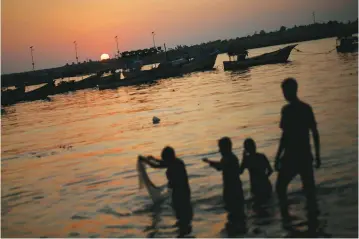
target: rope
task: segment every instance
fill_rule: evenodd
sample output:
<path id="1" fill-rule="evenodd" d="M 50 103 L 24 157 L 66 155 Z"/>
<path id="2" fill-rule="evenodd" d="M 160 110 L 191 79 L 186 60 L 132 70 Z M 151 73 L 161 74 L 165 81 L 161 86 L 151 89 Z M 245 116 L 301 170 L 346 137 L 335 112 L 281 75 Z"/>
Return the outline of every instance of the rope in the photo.
<path id="1" fill-rule="evenodd" d="M 322 54 L 328 54 L 337 49 L 335 48 L 331 49 L 330 51 L 322 52 L 304 52 L 299 49 L 295 48 L 293 49 L 300 53 L 303 53 L 308 55 L 311 54 L 315 55 Z"/>

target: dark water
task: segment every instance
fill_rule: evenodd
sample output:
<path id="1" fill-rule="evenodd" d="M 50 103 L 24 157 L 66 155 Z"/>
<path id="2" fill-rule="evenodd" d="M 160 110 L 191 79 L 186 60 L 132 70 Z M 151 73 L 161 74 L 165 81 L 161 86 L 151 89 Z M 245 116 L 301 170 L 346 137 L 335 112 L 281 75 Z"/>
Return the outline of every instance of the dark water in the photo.
<path id="1" fill-rule="evenodd" d="M 76 237 L 172 237 L 177 235 L 170 227 L 175 221 L 171 208 L 167 203 L 156 209 L 151 207 L 151 201 L 145 190 L 139 191 L 136 167 L 137 154 L 152 154 L 157 157 L 165 145 L 172 145 L 186 164 L 190 179 L 194 209 L 193 235 L 197 237 L 221 237 L 226 217 L 221 198 L 222 186 L 221 174 L 199 161 L 204 156 L 218 160 L 217 140 L 224 135 L 232 138 L 237 155 L 241 156 L 243 139 L 250 136 L 256 140 L 259 151 L 265 153 L 272 162 L 278 146 L 280 109 L 285 102 L 281 94 L 280 83 L 286 76 L 296 77 L 299 83 L 299 97 L 313 106 L 321 137 L 323 167 L 316 172 L 321 219 L 325 232 L 335 237 L 357 237 L 358 227 L 358 163 L 357 158 L 358 58 L 357 53 L 339 54 L 335 51 L 328 54 L 309 54 L 329 51 L 335 47 L 335 38 L 299 43 L 298 48 L 306 53 L 291 52 L 291 63 L 255 67 L 243 72 L 223 72 L 222 61 L 229 58 L 221 54 L 217 59 L 218 71 L 191 74 L 185 77 L 164 80 L 152 86 L 130 87 L 113 90 L 99 91 L 95 89 L 54 96 L 50 102 L 22 103 L 6 108 L 2 119 L 2 235 L 6 237 Z M 249 237 L 281 237 L 285 232 L 281 229 L 279 211 L 274 199 L 272 211 L 267 218 L 257 219 L 248 208 Z M 290 186 L 292 213 L 304 219 L 305 200 L 300 193 L 301 186 L 297 177 Z M 151 177 L 158 185 L 165 182 L 164 170 L 150 170 Z M 249 51 L 251 56 L 280 48 L 276 46 Z M 245 193 L 249 195 L 248 172 L 242 176 Z M 161 118 L 161 124 L 152 125 L 152 116 Z M 270 177 L 274 184 L 276 173 Z"/>

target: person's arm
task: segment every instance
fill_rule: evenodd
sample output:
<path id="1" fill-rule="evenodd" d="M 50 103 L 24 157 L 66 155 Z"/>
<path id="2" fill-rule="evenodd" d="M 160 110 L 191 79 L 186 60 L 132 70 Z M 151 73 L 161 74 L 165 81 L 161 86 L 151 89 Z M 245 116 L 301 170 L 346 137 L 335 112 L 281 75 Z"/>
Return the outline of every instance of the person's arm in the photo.
<path id="1" fill-rule="evenodd" d="M 314 127 L 312 130 L 312 134 L 315 146 L 316 164 L 316 168 L 320 168 L 321 164 L 320 153 L 320 140 L 319 133 L 317 127 Z"/>
<path id="2" fill-rule="evenodd" d="M 266 166 L 266 174 L 268 178 L 273 172 L 273 170 L 268 159 L 265 155 L 263 155 L 264 157 L 265 162 Z"/>
<path id="3" fill-rule="evenodd" d="M 278 171 L 279 171 L 280 165 L 280 159 L 285 149 L 284 145 L 285 139 L 285 132 L 283 128 L 284 128 L 284 123 L 285 119 L 284 114 L 284 108 L 282 108 L 281 115 L 280 123 L 280 127 L 282 130 L 282 134 L 280 140 L 279 145 L 275 159 L 275 170 Z"/>
<path id="4" fill-rule="evenodd" d="M 202 161 L 207 163 L 212 167 L 219 171 L 222 170 L 222 166 L 221 162 L 215 161 L 211 161 L 207 159 L 209 158 L 203 158 Z"/>
<path id="5" fill-rule="evenodd" d="M 166 166 L 162 160 L 155 159 L 153 156 L 143 157 L 145 156 L 140 156 L 140 159 L 146 163 L 150 166 L 154 168 L 166 168 Z"/>
<path id="6" fill-rule="evenodd" d="M 320 138 L 314 114 L 311 108 L 310 113 L 310 128 L 312 132 L 312 136 L 314 141 L 315 148 L 315 152 L 316 168 L 320 168 L 321 164 L 320 153 Z"/>
<path id="7" fill-rule="evenodd" d="M 277 170 L 278 171 L 280 166 L 279 163 L 281 162 L 279 162 L 283 152 L 284 152 L 284 146 L 285 134 L 283 131 L 281 136 L 279 145 L 275 159 L 275 170 Z"/>
<path id="8" fill-rule="evenodd" d="M 239 168 L 239 174 L 242 174 L 247 166 L 247 160 L 248 160 L 246 155 L 246 151 L 244 149 L 243 154 L 242 161 Z"/>

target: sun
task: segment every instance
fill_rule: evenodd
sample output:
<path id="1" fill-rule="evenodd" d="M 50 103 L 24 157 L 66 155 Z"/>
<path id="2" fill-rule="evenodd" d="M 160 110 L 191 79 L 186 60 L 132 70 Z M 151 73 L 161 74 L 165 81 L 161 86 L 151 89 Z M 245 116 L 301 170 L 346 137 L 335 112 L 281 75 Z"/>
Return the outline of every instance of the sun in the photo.
<path id="1" fill-rule="evenodd" d="M 101 60 L 105 60 L 110 58 L 108 54 L 105 53 L 101 55 Z"/>

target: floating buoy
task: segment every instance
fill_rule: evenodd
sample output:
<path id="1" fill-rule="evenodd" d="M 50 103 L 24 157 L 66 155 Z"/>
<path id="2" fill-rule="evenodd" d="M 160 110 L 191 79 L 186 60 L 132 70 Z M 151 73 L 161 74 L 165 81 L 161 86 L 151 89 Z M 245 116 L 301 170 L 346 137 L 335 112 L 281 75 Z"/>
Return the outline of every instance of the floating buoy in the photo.
<path id="1" fill-rule="evenodd" d="M 154 116 L 152 120 L 153 122 L 153 124 L 157 124 L 161 121 L 160 120 L 158 117 Z"/>

